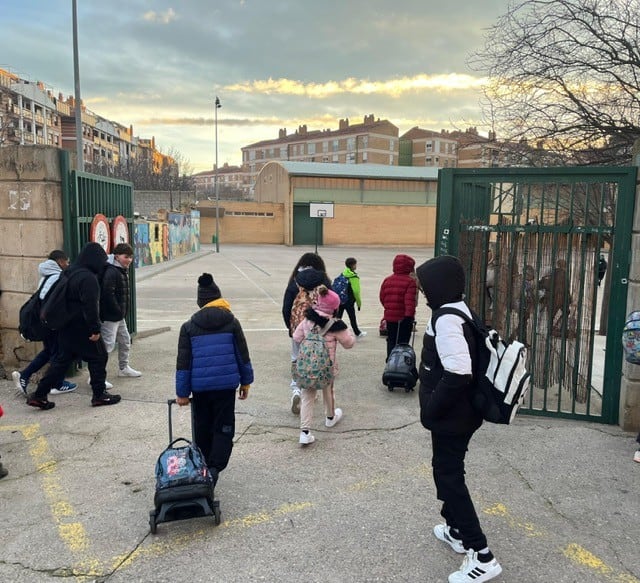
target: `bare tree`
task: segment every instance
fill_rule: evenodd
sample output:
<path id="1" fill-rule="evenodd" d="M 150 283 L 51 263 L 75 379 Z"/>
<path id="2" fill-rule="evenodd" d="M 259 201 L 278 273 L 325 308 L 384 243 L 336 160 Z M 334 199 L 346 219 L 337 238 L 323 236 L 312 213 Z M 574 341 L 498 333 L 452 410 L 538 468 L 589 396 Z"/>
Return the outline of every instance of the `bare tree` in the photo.
<path id="1" fill-rule="evenodd" d="M 486 73 L 489 79 L 483 102 L 485 118 L 500 135 L 511 141 L 526 139 L 531 143 L 543 145 L 546 151 L 561 153 L 572 164 L 629 164 L 633 142 L 640 137 L 640 0 L 527 0 L 511 5 L 508 11 L 488 30 L 484 49 L 471 57 L 471 67 Z"/>

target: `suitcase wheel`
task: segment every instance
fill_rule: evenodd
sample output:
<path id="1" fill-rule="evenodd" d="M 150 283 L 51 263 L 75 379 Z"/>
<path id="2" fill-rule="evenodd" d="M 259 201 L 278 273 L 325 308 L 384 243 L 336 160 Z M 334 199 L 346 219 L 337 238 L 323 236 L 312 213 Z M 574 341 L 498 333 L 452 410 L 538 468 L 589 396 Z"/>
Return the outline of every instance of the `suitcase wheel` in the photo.
<path id="1" fill-rule="evenodd" d="M 157 532 L 156 511 L 152 510 L 149 515 L 149 520 L 150 530 L 151 534 L 156 534 Z"/>

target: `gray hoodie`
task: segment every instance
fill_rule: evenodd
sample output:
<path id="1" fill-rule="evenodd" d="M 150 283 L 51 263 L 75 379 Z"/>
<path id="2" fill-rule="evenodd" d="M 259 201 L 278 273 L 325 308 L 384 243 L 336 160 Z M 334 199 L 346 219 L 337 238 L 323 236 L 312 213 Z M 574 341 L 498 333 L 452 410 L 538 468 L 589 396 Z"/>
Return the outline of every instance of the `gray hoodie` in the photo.
<path id="1" fill-rule="evenodd" d="M 58 279 L 62 270 L 56 261 L 48 258 L 47 260 L 39 264 L 38 271 L 40 278 L 38 285 L 39 288 L 45 277 L 48 277 L 39 294 L 40 299 L 44 299 L 53 285 Z"/>

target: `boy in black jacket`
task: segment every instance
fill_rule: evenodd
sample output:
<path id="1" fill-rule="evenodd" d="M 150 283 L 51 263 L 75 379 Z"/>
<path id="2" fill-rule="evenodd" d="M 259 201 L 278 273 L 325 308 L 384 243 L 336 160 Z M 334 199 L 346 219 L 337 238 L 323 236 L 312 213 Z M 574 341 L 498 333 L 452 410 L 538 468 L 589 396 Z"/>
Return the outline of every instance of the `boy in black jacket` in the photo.
<path id="1" fill-rule="evenodd" d="M 449 576 L 449 583 L 482 583 L 499 575 L 503 570 L 489 549 L 465 481 L 464 459 L 471 438 L 482 423 L 482 416 L 472 408 L 470 397 L 473 384 L 473 363 L 476 351 L 474 332 L 463 318 L 454 314 L 445 314 L 437 319 L 434 330 L 430 322 L 424 336 L 419 373 L 420 383 L 419 391 L 421 423 L 431 431 L 433 456 L 432 461 L 433 474 L 438 498 L 443 502 L 441 513 L 446 522 L 435 526 L 433 532 L 438 539 L 448 544 L 456 553 L 467 554 L 460 569 Z M 424 263 L 415 271 L 430 308 L 435 310 L 444 306 L 454 307 L 471 316 L 471 312 L 463 299 L 465 276 L 462 266 L 456 257 L 440 256 Z"/>
<path id="2" fill-rule="evenodd" d="M 76 260 L 60 277 L 69 277 L 67 296 L 67 303 L 71 319 L 58 333 L 58 350 L 51 360 L 49 369 L 40 381 L 34 393 L 27 398 L 27 405 L 44 410 L 51 410 L 56 404 L 48 400 L 48 394 L 51 389 L 60 386 L 69 367 L 76 357 L 86 361 L 90 372 L 93 395 L 91 402 L 92 406 L 116 405 L 122 397 L 106 392 L 106 373 L 107 353 L 100 336 L 101 323 L 99 314 L 100 288 L 98 277 L 103 271 L 107 262 L 107 254 L 98 243 L 91 242 L 86 244 L 79 254 Z"/>

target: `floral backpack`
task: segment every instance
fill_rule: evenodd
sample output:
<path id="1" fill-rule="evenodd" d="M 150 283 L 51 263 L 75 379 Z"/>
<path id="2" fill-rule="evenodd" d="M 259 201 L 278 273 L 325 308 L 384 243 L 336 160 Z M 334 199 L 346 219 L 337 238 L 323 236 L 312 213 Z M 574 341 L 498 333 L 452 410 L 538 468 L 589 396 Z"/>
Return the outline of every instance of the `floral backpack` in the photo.
<path id="1" fill-rule="evenodd" d="M 308 333 L 301 343 L 295 366 L 295 375 L 297 384 L 301 389 L 316 390 L 321 390 L 332 383 L 334 376 L 333 364 L 324 336 L 337 319 L 331 317 L 324 327 L 314 326 Z"/>
<path id="2" fill-rule="evenodd" d="M 290 319 L 290 332 L 293 334 L 298 325 L 304 320 L 307 308 L 311 307 L 317 297 L 316 289 L 308 290 L 299 286 L 299 291 L 293 302 Z"/>

